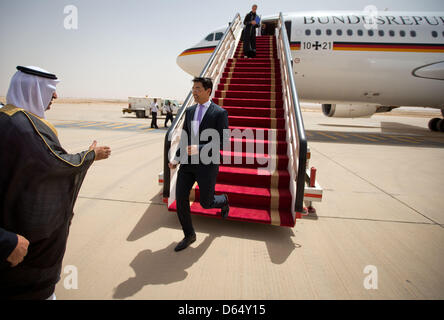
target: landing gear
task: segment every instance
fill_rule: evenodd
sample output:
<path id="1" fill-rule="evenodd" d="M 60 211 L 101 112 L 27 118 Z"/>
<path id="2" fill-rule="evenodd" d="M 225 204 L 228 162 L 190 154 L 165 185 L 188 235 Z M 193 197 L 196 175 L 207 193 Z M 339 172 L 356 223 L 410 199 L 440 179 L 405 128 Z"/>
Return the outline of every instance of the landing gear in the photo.
<path id="1" fill-rule="evenodd" d="M 431 131 L 442 132 L 444 132 L 444 119 L 436 118 L 434 118 L 429 121 L 428 126 Z"/>

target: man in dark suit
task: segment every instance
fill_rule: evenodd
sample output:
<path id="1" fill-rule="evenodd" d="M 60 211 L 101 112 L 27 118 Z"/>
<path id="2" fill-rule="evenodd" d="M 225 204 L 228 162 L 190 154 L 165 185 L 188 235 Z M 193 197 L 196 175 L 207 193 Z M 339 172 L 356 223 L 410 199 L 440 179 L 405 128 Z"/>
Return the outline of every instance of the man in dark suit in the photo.
<path id="1" fill-rule="evenodd" d="M 245 16 L 244 21 L 243 38 L 242 36 L 243 44 L 243 48 L 245 57 L 250 58 L 254 58 L 256 55 L 256 28 L 259 27 L 256 21 L 256 15 L 257 5 L 252 5 L 252 11 Z"/>
<path id="2" fill-rule="evenodd" d="M 210 100 L 213 84 L 211 79 L 207 78 L 194 78 L 192 91 L 194 98 L 197 103 L 186 110 L 183 130 L 187 137 L 186 141 L 181 140 L 181 145 L 187 145 L 183 148 L 179 148 L 175 158 L 169 164 L 170 169 L 175 169 L 180 160 L 181 164 L 178 174 L 176 188 L 176 195 L 177 213 L 185 235 L 185 238 L 176 246 L 175 251 L 183 250 L 196 240 L 196 236 L 191 219 L 189 197 L 191 190 L 196 180 L 199 186 L 201 206 L 206 209 L 215 208 L 221 208 L 222 219 L 228 216 L 229 208 L 227 195 L 215 195 L 215 189 L 216 179 L 219 171 L 220 153 L 227 138 L 228 128 L 228 112 Z M 202 139 L 204 130 L 214 133 L 217 131 L 217 139 Z M 208 148 L 213 146 L 217 146 L 217 155 L 210 153 L 216 148 Z M 179 157 L 180 150 L 186 150 L 186 155 Z M 207 162 L 204 156 L 209 157 L 216 161 Z M 206 153 L 204 151 L 210 149 L 210 152 Z"/>

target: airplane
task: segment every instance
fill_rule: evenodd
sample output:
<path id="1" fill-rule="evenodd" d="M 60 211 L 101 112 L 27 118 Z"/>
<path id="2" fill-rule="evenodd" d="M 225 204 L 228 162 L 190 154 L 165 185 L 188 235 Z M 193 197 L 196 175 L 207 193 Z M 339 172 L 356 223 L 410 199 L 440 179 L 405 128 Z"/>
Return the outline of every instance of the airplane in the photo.
<path id="1" fill-rule="evenodd" d="M 440 109 L 444 118 L 444 12 L 401 12 L 387 11 L 371 14 L 367 11 L 314 11 L 283 14 L 291 48 L 296 88 L 301 101 L 322 104 L 322 113 L 328 117 L 341 117 L 348 118 L 369 117 L 376 113 L 387 112 L 399 107 L 424 107 Z M 177 64 L 186 72 L 194 76 L 198 75 L 216 47 L 226 28 L 222 27 L 215 30 L 189 49 L 184 50 L 177 58 Z M 278 14 L 262 17 L 261 22 L 265 34 L 273 35 L 279 18 Z M 429 130 L 444 132 L 444 119 L 434 118 L 429 121 Z"/>

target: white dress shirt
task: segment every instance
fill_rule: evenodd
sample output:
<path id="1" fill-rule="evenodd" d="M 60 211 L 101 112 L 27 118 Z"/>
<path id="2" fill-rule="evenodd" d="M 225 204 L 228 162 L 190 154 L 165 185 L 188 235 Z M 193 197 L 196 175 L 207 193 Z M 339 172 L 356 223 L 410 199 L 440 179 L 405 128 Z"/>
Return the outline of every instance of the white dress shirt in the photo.
<path id="1" fill-rule="evenodd" d="M 191 121 L 192 129 L 194 133 L 194 134 L 198 135 L 199 131 L 198 115 L 199 109 L 199 105 L 198 103 L 194 114 L 193 120 Z M 203 119 L 206 112 L 211 104 L 211 100 L 210 100 L 203 104 L 204 107 L 202 111 L 202 114 L 201 123 Z M 173 158 L 173 159 L 169 161 L 176 166 L 179 162 L 175 159 Z"/>
<path id="2" fill-rule="evenodd" d="M 151 104 L 151 112 L 158 112 L 158 104 L 154 102 Z"/>

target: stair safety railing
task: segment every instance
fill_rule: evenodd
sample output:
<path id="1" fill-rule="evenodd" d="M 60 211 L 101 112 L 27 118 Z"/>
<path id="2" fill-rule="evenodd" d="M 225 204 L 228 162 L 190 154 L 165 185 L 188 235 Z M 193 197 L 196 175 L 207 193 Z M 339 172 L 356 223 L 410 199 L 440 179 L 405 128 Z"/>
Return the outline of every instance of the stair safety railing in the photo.
<path id="1" fill-rule="evenodd" d="M 207 77 L 213 79 L 213 94 L 219 83 L 228 60 L 233 57 L 238 44 L 240 40 L 243 27 L 243 22 L 238 12 L 229 25 L 213 53 L 206 64 L 199 77 Z M 164 159 L 163 182 L 163 199 L 168 198 L 168 206 L 175 200 L 175 192 L 177 173 L 180 165 L 171 171 L 168 166 L 169 161 L 177 151 L 185 118 L 186 109 L 193 105 L 194 101 L 192 91 L 190 91 L 182 106 L 179 110 L 165 137 L 164 146 Z"/>
<path id="2" fill-rule="evenodd" d="M 289 162 L 290 184 L 290 189 L 294 206 L 293 219 L 300 217 L 304 210 L 304 195 L 307 154 L 307 141 L 299 102 L 294 78 L 293 67 L 293 63 L 290 46 L 284 19 L 282 13 L 280 13 L 278 24 L 278 32 L 277 37 L 278 51 L 281 67 L 282 83 L 287 136 Z"/>

